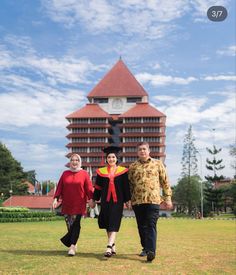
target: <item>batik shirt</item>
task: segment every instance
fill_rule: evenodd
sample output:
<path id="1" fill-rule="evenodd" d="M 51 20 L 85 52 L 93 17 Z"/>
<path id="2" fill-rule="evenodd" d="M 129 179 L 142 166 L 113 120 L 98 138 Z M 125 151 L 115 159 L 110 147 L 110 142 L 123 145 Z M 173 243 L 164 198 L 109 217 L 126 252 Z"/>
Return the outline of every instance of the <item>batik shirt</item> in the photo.
<path id="1" fill-rule="evenodd" d="M 171 190 L 167 175 L 166 170 L 163 164 L 160 160 L 152 159 L 154 158 L 150 158 L 146 161 L 138 160 L 130 165 L 128 173 L 130 183 L 131 197 L 132 205 L 143 204 L 147 203 L 154 204 L 159 204 L 164 201 L 169 203 L 171 200 L 172 190 Z M 161 187 L 163 191 L 163 196 L 160 195 L 160 191 Z"/>

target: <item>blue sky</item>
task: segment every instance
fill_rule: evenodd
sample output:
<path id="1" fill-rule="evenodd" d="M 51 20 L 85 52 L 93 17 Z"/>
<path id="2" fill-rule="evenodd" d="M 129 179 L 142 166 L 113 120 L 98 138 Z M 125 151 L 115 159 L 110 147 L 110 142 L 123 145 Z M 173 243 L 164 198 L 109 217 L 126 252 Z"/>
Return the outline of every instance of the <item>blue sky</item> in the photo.
<path id="1" fill-rule="evenodd" d="M 67 123 L 65 116 L 82 107 L 87 101 L 86 96 L 110 68 L 116 63 L 120 56 L 149 94 L 149 101 L 158 109 L 167 115 L 166 163 L 172 186 L 176 184 L 181 172 L 181 160 L 183 149 L 183 138 L 190 124 L 192 125 L 195 138 L 195 144 L 201 153 L 202 161 L 199 156 L 199 172 L 206 176 L 205 161 L 208 156 L 205 149 L 213 144 L 223 149 L 220 155 L 224 160 L 225 168 L 223 172 L 225 176 L 233 176 L 234 172 L 230 166 L 229 145 L 235 143 L 236 116 L 235 112 L 236 100 L 235 54 L 236 50 L 235 25 L 236 0 L 213 1 L 209 0 L 125 0 L 121 1 L 95 0 L 91 1 L 73 0 L 18 0 L 2 0 L 0 12 L 0 141 L 10 149 L 14 157 L 20 161 L 25 170 L 35 169 L 39 180 L 49 180 L 57 181 L 64 168 L 67 150 L 65 146 L 68 142 L 65 137 L 68 133 L 66 127 Z M 208 8 L 214 5 L 224 6 L 228 12 L 228 17 L 223 22 L 211 22 L 206 15 Z"/>

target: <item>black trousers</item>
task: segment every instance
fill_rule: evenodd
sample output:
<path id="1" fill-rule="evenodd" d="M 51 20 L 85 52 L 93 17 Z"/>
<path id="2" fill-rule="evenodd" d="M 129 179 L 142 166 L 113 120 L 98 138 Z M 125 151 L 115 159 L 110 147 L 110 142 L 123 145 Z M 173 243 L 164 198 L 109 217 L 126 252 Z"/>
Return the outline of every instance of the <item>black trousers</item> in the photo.
<path id="1" fill-rule="evenodd" d="M 157 228 L 157 223 L 159 216 L 159 205 L 155 204 L 141 204 L 137 205 L 134 205 L 133 208 L 136 218 L 138 228 L 141 244 L 144 250 L 149 251 L 156 253 Z"/>
<path id="2" fill-rule="evenodd" d="M 69 247 L 73 244 L 74 245 L 76 244 L 79 238 L 81 226 L 80 224 L 82 215 L 76 215 L 76 217 L 73 222 L 68 228 L 68 232 L 60 239 L 63 244 L 68 247 Z"/>

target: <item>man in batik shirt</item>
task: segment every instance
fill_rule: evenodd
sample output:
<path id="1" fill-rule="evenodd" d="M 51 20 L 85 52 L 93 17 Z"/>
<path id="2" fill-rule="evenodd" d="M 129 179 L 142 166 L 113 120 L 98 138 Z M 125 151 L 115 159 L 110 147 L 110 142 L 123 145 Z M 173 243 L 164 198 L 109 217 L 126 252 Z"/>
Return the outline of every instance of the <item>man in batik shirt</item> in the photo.
<path id="1" fill-rule="evenodd" d="M 159 207 L 161 203 L 165 204 L 166 209 L 170 209 L 173 207 L 171 199 L 172 191 L 168 179 L 165 167 L 161 161 L 150 157 L 149 143 L 144 142 L 138 145 L 138 160 L 130 165 L 128 173 L 130 184 L 132 207 L 135 213 L 139 233 L 141 244 L 143 248 L 139 256 L 147 256 L 147 261 L 150 262 L 155 258 L 156 252 L 156 247 L 157 231 L 156 227 L 159 214 Z M 163 196 L 160 195 L 161 188 L 163 192 Z"/>

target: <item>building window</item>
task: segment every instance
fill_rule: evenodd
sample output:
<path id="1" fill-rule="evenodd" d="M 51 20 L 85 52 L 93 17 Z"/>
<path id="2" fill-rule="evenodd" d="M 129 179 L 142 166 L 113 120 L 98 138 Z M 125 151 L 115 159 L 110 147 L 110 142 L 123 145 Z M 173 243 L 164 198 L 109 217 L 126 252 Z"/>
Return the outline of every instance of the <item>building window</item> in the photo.
<path id="1" fill-rule="evenodd" d="M 90 150 L 90 152 L 102 152 L 102 148 L 100 147 L 91 147 Z"/>
<path id="2" fill-rule="evenodd" d="M 88 133 L 88 128 L 72 128 L 72 133 Z"/>
<path id="3" fill-rule="evenodd" d="M 137 150 L 137 148 L 135 147 L 126 147 L 125 150 L 125 152 L 136 152 Z"/>
<path id="4" fill-rule="evenodd" d="M 72 152 L 75 153 L 87 153 L 87 148 L 85 147 L 72 147 Z"/>
<path id="5" fill-rule="evenodd" d="M 125 118 L 125 123 L 141 123 L 141 118 L 137 118 L 134 117 L 130 118 Z"/>
<path id="6" fill-rule="evenodd" d="M 160 138 L 158 137 L 143 137 L 143 141 L 146 142 L 160 142 Z"/>
<path id="7" fill-rule="evenodd" d="M 94 98 L 94 103 L 108 103 L 108 98 Z"/>
<path id="8" fill-rule="evenodd" d="M 104 118 L 91 118 L 90 121 L 91 125 L 93 123 L 106 123 L 106 119 Z"/>
<path id="9" fill-rule="evenodd" d="M 88 119 L 86 118 L 73 118 L 72 121 L 72 123 L 78 124 L 82 123 L 80 124 L 87 123 L 88 123 Z"/>
<path id="10" fill-rule="evenodd" d="M 106 142 L 106 138 L 105 137 L 102 137 L 98 138 L 90 138 L 90 142 L 92 143 L 101 142 Z"/>
<path id="11" fill-rule="evenodd" d="M 142 140 L 142 138 L 140 137 L 126 137 L 125 140 L 125 142 L 141 142 Z"/>
<path id="12" fill-rule="evenodd" d="M 160 152 L 160 150 L 161 152 L 160 147 L 152 147 L 151 145 L 150 150 L 152 152 Z"/>
<path id="13" fill-rule="evenodd" d="M 78 142 L 88 143 L 88 138 L 72 138 L 72 144 L 73 142 L 80 143 Z"/>
<path id="14" fill-rule="evenodd" d="M 160 118 L 158 117 L 144 117 L 143 120 L 144 123 L 151 123 L 149 122 L 154 123 L 159 123 L 160 122 Z"/>
<path id="15" fill-rule="evenodd" d="M 128 97 L 127 99 L 127 103 L 130 103 L 141 102 L 141 97 Z"/>
<path id="16" fill-rule="evenodd" d="M 143 132 L 147 133 L 148 132 L 153 132 L 160 133 L 161 132 L 160 127 L 144 127 L 143 130 Z"/>
<path id="17" fill-rule="evenodd" d="M 141 132 L 141 129 L 139 128 L 124 128 L 126 134 L 127 133 L 140 132 Z"/>
<path id="18" fill-rule="evenodd" d="M 89 157 L 89 161 L 92 162 L 100 162 L 101 161 L 101 157 Z"/>
<path id="19" fill-rule="evenodd" d="M 125 161 L 128 162 L 133 162 L 137 160 L 137 157 L 125 157 Z"/>
<path id="20" fill-rule="evenodd" d="M 106 133 L 106 128 L 90 128 L 90 133 Z"/>

